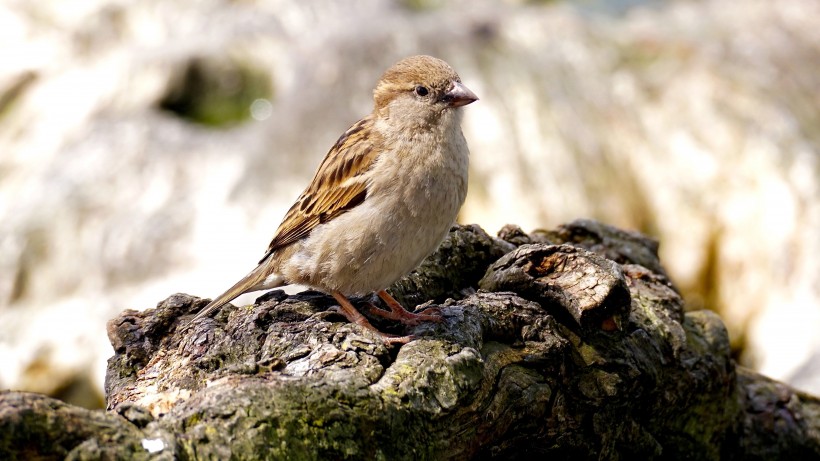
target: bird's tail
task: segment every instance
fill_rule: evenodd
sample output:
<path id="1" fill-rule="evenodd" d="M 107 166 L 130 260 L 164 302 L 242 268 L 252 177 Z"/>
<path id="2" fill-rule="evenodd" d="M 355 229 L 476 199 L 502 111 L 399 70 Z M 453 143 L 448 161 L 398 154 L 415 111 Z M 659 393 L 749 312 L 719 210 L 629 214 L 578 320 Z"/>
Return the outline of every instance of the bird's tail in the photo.
<path id="1" fill-rule="evenodd" d="M 284 278 L 277 274 L 271 274 L 268 264 L 263 262 L 248 274 L 236 283 L 224 293 L 218 296 L 194 316 L 194 320 L 208 316 L 219 309 L 225 304 L 244 293 L 279 287 L 286 284 Z"/>

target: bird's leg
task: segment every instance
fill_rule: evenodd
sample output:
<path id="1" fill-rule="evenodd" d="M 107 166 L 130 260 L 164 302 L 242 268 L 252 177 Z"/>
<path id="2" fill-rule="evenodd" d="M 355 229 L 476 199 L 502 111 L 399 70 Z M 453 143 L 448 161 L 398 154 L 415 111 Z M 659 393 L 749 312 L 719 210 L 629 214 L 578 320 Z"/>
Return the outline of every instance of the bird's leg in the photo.
<path id="1" fill-rule="evenodd" d="M 341 308 L 340 313 L 346 317 L 350 322 L 361 326 L 378 334 L 383 339 L 386 344 L 405 344 L 415 338 L 412 336 L 396 336 L 380 332 L 356 309 L 344 295 L 338 292 L 331 292 L 332 295 L 340 305 Z"/>
<path id="2" fill-rule="evenodd" d="M 375 293 L 387 304 L 391 311 L 385 311 L 371 306 L 370 313 L 388 319 L 395 320 L 407 325 L 417 325 L 425 321 L 436 322 L 443 321 L 440 312 L 434 308 L 428 309 L 418 314 L 407 311 L 404 307 L 384 290 L 380 290 Z"/>

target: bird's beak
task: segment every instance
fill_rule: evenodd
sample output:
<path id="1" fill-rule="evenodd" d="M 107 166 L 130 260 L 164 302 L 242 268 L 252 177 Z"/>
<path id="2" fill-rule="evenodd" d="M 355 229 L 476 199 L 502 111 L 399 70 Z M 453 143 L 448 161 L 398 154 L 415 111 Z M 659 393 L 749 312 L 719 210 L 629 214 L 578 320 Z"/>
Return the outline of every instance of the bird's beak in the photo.
<path id="1" fill-rule="evenodd" d="M 452 88 L 443 95 L 442 100 L 446 102 L 451 107 L 461 107 L 474 102 L 479 99 L 475 94 L 460 82 L 453 82 Z"/>

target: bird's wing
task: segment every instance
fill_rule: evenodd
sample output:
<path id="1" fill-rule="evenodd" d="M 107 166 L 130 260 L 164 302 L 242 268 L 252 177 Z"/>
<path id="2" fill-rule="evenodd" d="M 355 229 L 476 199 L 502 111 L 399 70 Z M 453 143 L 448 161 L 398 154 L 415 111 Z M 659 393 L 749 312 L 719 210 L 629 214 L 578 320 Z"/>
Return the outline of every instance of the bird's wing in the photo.
<path id="1" fill-rule="evenodd" d="M 260 263 L 269 257 L 272 253 L 305 237 L 318 225 L 329 221 L 363 202 L 367 195 L 368 182 L 364 176 L 373 165 L 380 152 L 381 138 L 373 128 L 373 116 L 368 116 L 359 121 L 348 129 L 337 141 L 327 154 L 310 184 L 286 214 Z"/>

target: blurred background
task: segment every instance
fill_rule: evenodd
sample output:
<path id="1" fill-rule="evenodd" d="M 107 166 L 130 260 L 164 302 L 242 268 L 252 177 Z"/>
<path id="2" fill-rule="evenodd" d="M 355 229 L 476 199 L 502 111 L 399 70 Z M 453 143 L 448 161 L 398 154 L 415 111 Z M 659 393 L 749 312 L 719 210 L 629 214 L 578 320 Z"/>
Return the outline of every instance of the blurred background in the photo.
<path id="1" fill-rule="evenodd" d="M 41 391 L 87 407 L 101 406 L 105 361 L 112 353 L 104 323 L 124 309 L 147 309 L 176 291 L 212 298 L 252 268 L 264 251 L 282 217 L 338 135 L 372 108 L 371 91 L 383 70 L 403 56 L 426 53 L 446 59 L 481 100 L 465 109 L 464 132 L 472 150 L 470 191 L 459 221 L 479 224 L 492 234 L 509 222 L 531 231 L 588 216 L 660 239 L 662 260 L 691 309 L 712 308 L 724 318 L 741 363 L 820 395 L 820 31 L 820 3 L 815 0 L 745 1 L 463 1 L 409 0 L 360 1 L 208 0 L 199 1 L 49 0 L 0 0 L 0 388 Z"/>

